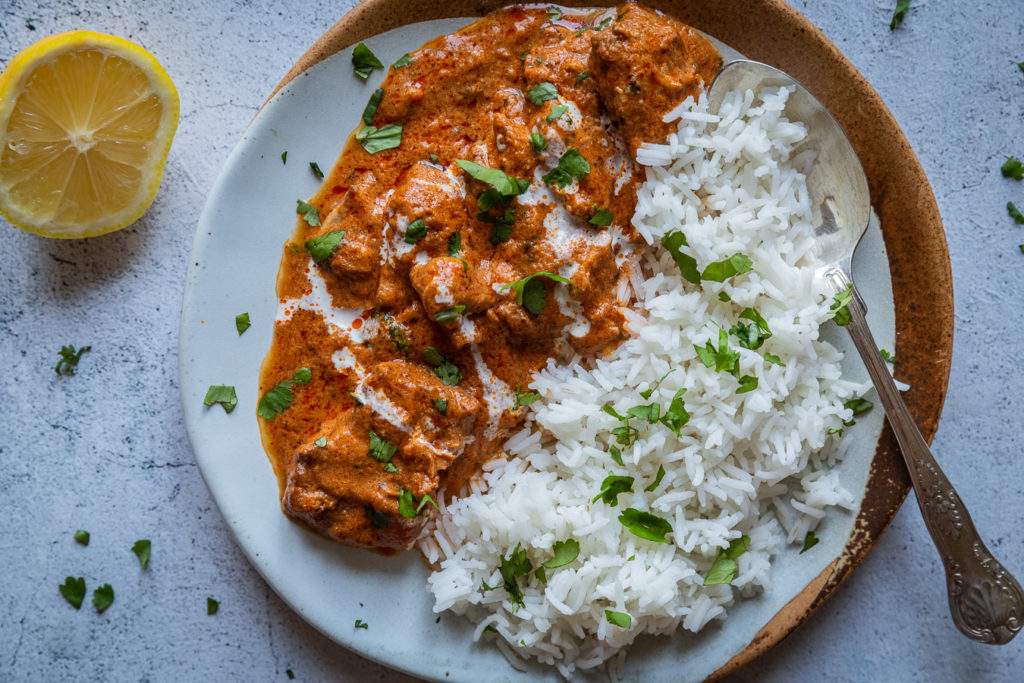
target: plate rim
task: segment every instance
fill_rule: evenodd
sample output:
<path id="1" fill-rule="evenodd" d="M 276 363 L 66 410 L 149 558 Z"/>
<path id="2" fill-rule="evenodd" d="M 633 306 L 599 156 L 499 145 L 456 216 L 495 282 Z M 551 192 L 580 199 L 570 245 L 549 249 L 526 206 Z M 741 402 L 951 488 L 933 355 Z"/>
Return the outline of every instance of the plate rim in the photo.
<path id="1" fill-rule="evenodd" d="M 868 176 L 872 204 L 878 215 L 889 260 L 895 310 L 897 371 L 912 388 L 902 394 L 926 441 L 931 444 L 942 411 L 952 362 L 954 308 L 951 267 L 945 234 L 932 189 L 916 156 L 891 113 L 872 86 L 821 30 L 783 0 L 757 0 L 740 6 L 727 0 L 645 0 L 643 4 L 671 15 L 731 45 L 751 59 L 766 62 L 794 76 L 825 103 L 850 137 Z M 845 550 L 764 626 L 747 646 L 708 678 L 714 680 L 745 666 L 775 646 L 813 613 L 863 559 L 885 531 L 909 492 L 910 481 L 893 433 L 886 421 L 876 446 L 865 494 Z M 261 109 L 289 82 L 316 64 L 351 45 L 402 25 L 437 19 L 479 16 L 512 3 L 499 0 L 450 0 L 444 4 L 428 0 L 362 0 L 313 43 L 272 90 Z M 622 4 L 605 0 L 587 1 L 561 0 L 555 4 L 567 7 L 610 7 Z"/>

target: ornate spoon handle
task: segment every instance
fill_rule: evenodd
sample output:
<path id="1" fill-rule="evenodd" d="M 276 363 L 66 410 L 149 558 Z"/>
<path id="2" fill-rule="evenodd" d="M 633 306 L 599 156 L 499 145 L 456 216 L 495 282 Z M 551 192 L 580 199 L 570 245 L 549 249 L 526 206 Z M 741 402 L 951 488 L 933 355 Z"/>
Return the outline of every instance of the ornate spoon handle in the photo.
<path id="1" fill-rule="evenodd" d="M 872 337 L 865 318 L 866 308 L 855 288 L 853 299 L 848 307 L 851 317 L 848 329 L 873 382 L 904 457 L 924 520 L 945 567 L 950 608 L 954 622 L 961 632 L 973 640 L 993 644 L 1004 644 L 1013 639 L 1024 623 L 1024 595 L 1018 582 L 992 555 L 980 538 L 965 506 L 935 460 L 900 395 Z M 850 281 L 848 276 L 833 278 L 833 287 L 836 279 Z"/>

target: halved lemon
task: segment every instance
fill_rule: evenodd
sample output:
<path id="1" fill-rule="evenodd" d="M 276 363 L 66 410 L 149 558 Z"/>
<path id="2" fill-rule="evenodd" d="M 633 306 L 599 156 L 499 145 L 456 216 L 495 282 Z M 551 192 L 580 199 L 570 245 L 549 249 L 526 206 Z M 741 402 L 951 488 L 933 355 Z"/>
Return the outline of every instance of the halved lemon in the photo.
<path id="1" fill-rule="evenodd" d="M 179 116 L 178 93 L 166 72 L 152 55 L 137 45 L 117 37 L 86 31 L 73 31 L 44 38 L 15 56 L 0 76 L 0 214 L 18 228 L 49 237 L 78 238 L 114 231 L 133 223 L 146 211 L 157 192 Z"/>

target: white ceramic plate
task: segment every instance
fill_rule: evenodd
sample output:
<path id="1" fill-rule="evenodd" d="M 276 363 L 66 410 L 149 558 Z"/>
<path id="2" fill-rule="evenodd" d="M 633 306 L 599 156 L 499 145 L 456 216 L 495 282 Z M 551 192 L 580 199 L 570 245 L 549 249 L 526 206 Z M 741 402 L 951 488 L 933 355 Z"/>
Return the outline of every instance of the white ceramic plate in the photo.
<path id="1" fill-rule="evenodd" d="M 296 199 L 312 196 L 319 184 L 307 165 L 314 160 L 325 170 L 333 164 L 383 73 L 376 70 L 366 83 L 353 76 L 350 48 L 323 61 L 290 82 L 255 117 L 230 156 L 208 198 L 196 232 L 185 289 L 180 334 L 180 382 L 186 428 L 199 466 L 215 501 L 246 555 L 274 590 L 303 617 L 333 640 L 382 664 L 426 678 L 449 681 L 560 680 L 554 669 L 533 664 L 525 674 L 513 669 L 490 641 L 472 642 L 470 622 L 449 613 L 437 620 L 426 584 L 428 569 L 414 551 L 390 559 L 330 542 L 289 521 L 280 510 L 276 478 L 261 445 L 255 412 L 259 368 L 271 342 L 276 311 L 275 281 L 283 244 L 294 229 Z M 715 621 L 697 636 L 681 632 L 672 638 L 640 637 L 631 649 L 625 669 L 626 679 L 649 681 L 700 680 L 716 670 L 748 645 L 760 628 L 840 554 L 853 527 L 854 514 L 831 511 L 819 530 L 820 543 L 805 554 L 786 548 L 773 562 L 773 589 L 754 599 L 738 601 L 725 621 Z M 859 250 L 855 270 L 857 284 L 870 309 L 869 321 L 881 345 L 893 349 L 894 315 L 888 264 L 878 225 L 873 223 Z M 881 427 L 881 410 L 859 417 L 848 455 L 840 467 L 842 484 L 851 492 L 863 492 Z M 448 19 L 405 26 L 365 41 L 384 64 L 390 64 L 413 46 L 466 25 L 469 19 Z M 211 384 L 235 385 L 240 402 L 230 415 L 219 406 L 203 407 L 203 397 Z M 824 336 L 848 352 L 843 371 L 853 379 L 867 379 L 846 334 L 829 325 Z M 234 317 L 248 311 L 253 326 L 241 336 L 236 333 Z M 597 671 L 577 676 L 579 680 L 604 679 Z M 368 623 L 369 629 L 355 629 L 356 618 Z"/>

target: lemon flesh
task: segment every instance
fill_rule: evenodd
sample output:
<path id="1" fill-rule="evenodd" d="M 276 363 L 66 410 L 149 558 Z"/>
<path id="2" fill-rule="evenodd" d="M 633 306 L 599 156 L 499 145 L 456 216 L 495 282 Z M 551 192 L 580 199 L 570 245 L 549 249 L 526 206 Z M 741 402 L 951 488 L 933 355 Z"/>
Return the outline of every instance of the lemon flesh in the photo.
<path id="1" fill-rule="evenodd" d="M 86 31 L 75 31 L 46 38 L 16 55 L 0 77 L 0 213 L 18 228 L 50 237 L 75 238 L 96 235 L 123 228 L 138 219 L 151 204 L 157 192 L 178 119 L 179 101 L 173 83 L 155 58 L 139 46 L 119 38 Z"/>

